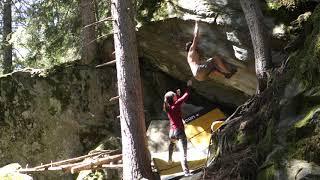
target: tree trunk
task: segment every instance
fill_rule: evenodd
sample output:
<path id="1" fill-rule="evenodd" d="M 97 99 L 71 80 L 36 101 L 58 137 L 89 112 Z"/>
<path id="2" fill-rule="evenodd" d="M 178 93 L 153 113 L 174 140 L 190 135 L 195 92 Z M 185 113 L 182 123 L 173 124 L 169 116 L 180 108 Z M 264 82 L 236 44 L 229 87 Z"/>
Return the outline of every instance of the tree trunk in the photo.
<path id="1" fill-rule="evenodd" d="M 267 88 L 268 75 L 267 70 L 271 67 L 271 54 L 268 39 L 268 34 L 265 27 L 263 23 L 263 16 L 259 5 L 256 0 L 240 0 L 241 5 L 249 28 L 255 56 L 255 65 L 256 73 L 258 81 L 257 94 L 259 94 Z"/>
<path id="2" fill-rule="evenodd" d="M 11 0 L 4 0 L 3 15 L 3 53 L 4 51 L 3 58 L 3 73 L 10 73 L 12 70 L 12 46 L 9 42 L 10 38 L 11 40 L 12 28 L 12 12 L 11 8 L 12 4 L 11 5 Z"/>
<path id="3" fill-rule="evenodd" d="M 84 64 L 88 64 L 92 63 L 96 56 L 97 49 L 96 34 L 96 25 L 92 23 L 96 23 L 95 10 L 95 4 L 94 0 L 80 0 L 80 11 L 82 26 L 81 34 L 82 40 L 82 52 L 81 57 L 83 65 Z"/>
<path id="4" fill-rule="evenodd" d="M 132 0 L 112 0 L 111 8 L 113 20 L 114 40 L 116 56 L 116 64 L 117 70 L 118 86 L 120 113 L 122 143 L 123 165 L 123 179 L 127 180 L 130 179 L 139 179 L 144 178 L 149 179 L 153 179 L 150 161 L 150 155 L 147 149 L 145 119 L 143 109 L 142 92 L 138 56 L 136 44 L 135 25 L 133 18 L 133 9 Z"/>

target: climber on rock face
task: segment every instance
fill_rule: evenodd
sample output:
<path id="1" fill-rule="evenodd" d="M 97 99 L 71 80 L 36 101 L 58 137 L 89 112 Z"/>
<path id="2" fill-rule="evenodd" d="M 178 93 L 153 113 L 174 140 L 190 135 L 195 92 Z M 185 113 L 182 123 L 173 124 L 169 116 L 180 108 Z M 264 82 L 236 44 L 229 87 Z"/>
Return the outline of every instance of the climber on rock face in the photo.
<path id="1" fill-rule="evenodd" d="M 193 41 L 191 42 L 186 43 L 186 51 L 188 52 L 187 59 L 193 75 L 198 81 L 203 81 L 214 76 L 223 76 L 226 78 L 230 78 L 237 70 L 229 64 L 226 63 L 220 55 L 217 55 L 209 59 L 205 62 L 201 62 L 199 53 L 197 48 L 199 39 L 199 28 L 198 21 L 195 21 L 194 34 Z"/>

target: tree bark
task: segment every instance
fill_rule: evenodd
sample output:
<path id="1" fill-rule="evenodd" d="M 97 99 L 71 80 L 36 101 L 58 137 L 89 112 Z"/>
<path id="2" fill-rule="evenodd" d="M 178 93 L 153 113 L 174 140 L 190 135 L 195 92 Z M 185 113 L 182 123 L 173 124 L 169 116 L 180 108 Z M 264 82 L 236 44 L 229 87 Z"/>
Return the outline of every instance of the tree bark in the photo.
<path id="1" fill-rule="evenodd" d="M 271 54 L 269 44 L 268 33 L 263 23 L 263 17 L 262 12 L 256 0 L 240 0 L 241 5 L 250 31 L 251 38 L 254 50 L 255 60 L 255 65 L 256 73 L 258 81 L 257 94 L 259 94 L 266 89 L 267 85 L 268 77 L 268 70 L 271 65 Z"/>
<path id="2" fill-rule="evenodd" d="M 12 46 L 9 42 L 10 38 L 11 40 L 12 28 L 12 10 L 11 8 L 12 4 L 11 0 L 4 0 L 3 15 L 3 53 L 4 51 L 3 58 L 3 72 L 4 74 L 9 73 L 12 71 Z"/>
<path id="3" fill-rule="evenodd" d="M 80 0 L 80 11 L 82 26 L 81 34 L 82 40 L 82 55 L 81 53 L 82 64 L 89 64 L 93 62 L 96 57 L 97 49 L 97 44 L 96 39 L 97 35 L 96 30 L 96 24 L 93 24 L 96 22 L 95 9 L 95 4 L 94 0 Z"/>
<path id="4" fill-rule="evenodd" d="M 113 22 L 114 38 L 118 84 L 118 89 L 120 112 L 122 143 L 123 165 L 123 179 L 127 180 L 130 179 L 139 179 L 144 178 L 153 180 L 150 159 L 150 155 L 147 149 L 145 119 L 143 109 L 142 92 L 138 56 L 136 44 L 135 25 L 133 17 L 133 7 L 132 0 L 112 0 L 111 5 L 112 16 L 114 20 Z"/>

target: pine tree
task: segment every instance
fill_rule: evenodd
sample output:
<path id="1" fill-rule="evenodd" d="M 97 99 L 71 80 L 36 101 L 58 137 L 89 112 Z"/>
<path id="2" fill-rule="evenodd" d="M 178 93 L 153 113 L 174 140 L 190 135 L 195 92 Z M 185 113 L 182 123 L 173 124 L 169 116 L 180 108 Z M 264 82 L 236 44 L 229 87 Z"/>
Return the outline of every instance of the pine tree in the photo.
<path id="1" fill-rule="evenodd" d="M 80 11 L 82 26 L 81 34 L 82 38 L 82 50 L 81 54 L 82 63 L 85 64 L 89 64 L 95 59 L 97 50 L 97 46 L 96 37 L 97 39 L 96 31 L 96 27 L 94 23 L 96 22 L 96 18 L 95 13 L 96 12 L 95 8 L 95 4 L 96 4 L 94 0 L 80 0 Z"/>
<path id="2" fill-rule="evenodd" d="M 150 155 L 147 149 L 145 119 L 143 109 L 142 93 L 140 75 L 138 56 L 136 44 L 135 23 L 133 19 L 134 10 L 131 0 L 112 0 L 111 7 L 113 20 L 115 50 L 116 54 L 118 86 L 121 125 L 121 126 L 123 161 L 123 179 L 127 180 L 130 179 L 142 179 L 140 178 L 153 179 L 150 161 Z"/>
<path id="3" fill-rule="evenodd" d="M 271 65 L 271 54 L 268 39 L 268 34 L 265 27 L 263 23 L 263 15 L 259 5 L 256 0 L 240 0 L 241 5 L 249 28 L 255 56 L 255 65 L 256 73 L 258 80 L 257 94 L 260 94 L 267 87 L 268 77 L 268 70 Z"/>
<path id="4" fill-rule="evenodd" d="M 3 13 L 3 37 L 2 35 L 3 41 L 3 73 L 10 73 L 12 70 L 12 46 L 9 42 L 12 32 L 12 11 L 11 7 L 12 5 L 12 1 L 10 0 L 4 0 Z"/>

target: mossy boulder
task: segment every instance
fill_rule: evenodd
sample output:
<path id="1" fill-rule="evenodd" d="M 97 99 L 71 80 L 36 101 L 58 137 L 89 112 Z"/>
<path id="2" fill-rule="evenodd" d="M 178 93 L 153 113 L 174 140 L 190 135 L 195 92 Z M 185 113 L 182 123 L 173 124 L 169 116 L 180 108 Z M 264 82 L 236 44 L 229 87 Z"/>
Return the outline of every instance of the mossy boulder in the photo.
<path id="1" fill-rule="evenodd" d="M 261 147 L 268 149 L 263 152 L 268 154 L 260 167 L 258 179 L 319 179 L 320 149 L 320 110 L 319 85 L 320 81 L 318 80 L 320 63 L 319 62 L 318 46 L 320 34 L 319 23 L 320 6 L 318 6 L 313 13 L 310 19 L 309 23 L 311 23 L 313 28 L 312 32 L 308 35 L 304 44 L 305 47 L 293 53 L 289 59 L 289 65 L 287 66 L 286 77 L 284 83 L 283 93 L 279 101 L 279 121 L 273 121 L 273 124 L 268 124 L 268 129 L 272 129 L 272 133 L 266 133 L 264 139 L 270 139 L 260 143 Z"/>
<path id="2" fill-rule="evenodd" d="M 0 179 L 3 180 L 33 180 L 33 178 L 31 176 L 24 174 L 19 173 L 18 170 L 22 168 L 18 163 L 11 163 L 13 164 L 9 164 L 1 168 L 0 169 Z"/>

